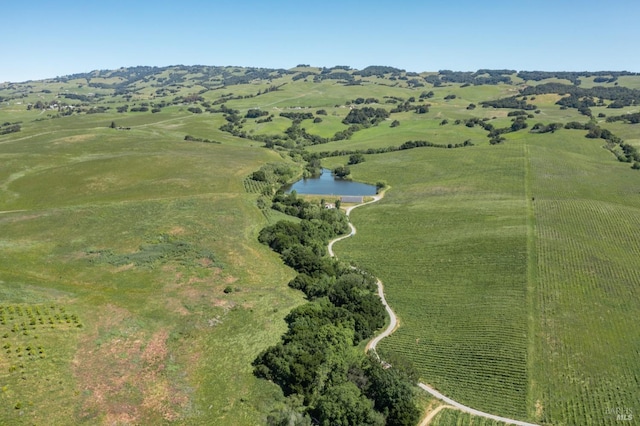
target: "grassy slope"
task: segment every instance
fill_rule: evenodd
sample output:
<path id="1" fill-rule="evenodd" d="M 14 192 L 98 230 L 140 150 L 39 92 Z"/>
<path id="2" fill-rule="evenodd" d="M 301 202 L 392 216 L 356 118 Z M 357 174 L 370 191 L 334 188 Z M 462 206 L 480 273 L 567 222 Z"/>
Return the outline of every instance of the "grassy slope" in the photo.
<path id="1" fill-rule="evenodd" d="M 28 337 L 9 332 L 14 347 L 26 347 L 36 332 L 49 358 L 20 367 L 21 360 L 14 352 L 0 358 L 3 402 L 0 417 L 12 423 L 41 423 L 46 417 L 48 424 L 132 422 L 150 424 L 174 419 L 205 424 L 258 424 L 280 392 L 273 386 L 252 376 L 250 363 L 261 349 L 275 342 L 284 328 L 280 318 L 302 298 L 282 285 L 292 276 L 272 253 L 254 239 L 265 220 L 255 206 L 254 196 L 243 193 L 242 179 L 262 164 L 280 157 L 260 148 L 183 142 L 185 131 L 208 127 L 206 121 L 176 112 L 158 114 L 97 115 L 65 118 L 25 124 L 22 132 L 0 138 L 0 155 L 3 159 L 0 210 L 26 210 L 0 215 L 2 305 L 21 306 L 55 303 L 78 315 L 84 327 L 67 331 L 35 330 Z M 157 262 L 149 266 L 116 266 L 92 262 L 87 250 L 110 249 L 117 253 L 135 252 L 141 245 L 152 242 L 163 234 L 213 252 L 223 269 L 207 267 L 202 260 Z M 133 130 L 119 131 L 105 128 L 112 119 Z M 229 294 L 221 291 L 229 285 L 240 290 Z M 7 374 L 13 364 L 19 368 Z"/>

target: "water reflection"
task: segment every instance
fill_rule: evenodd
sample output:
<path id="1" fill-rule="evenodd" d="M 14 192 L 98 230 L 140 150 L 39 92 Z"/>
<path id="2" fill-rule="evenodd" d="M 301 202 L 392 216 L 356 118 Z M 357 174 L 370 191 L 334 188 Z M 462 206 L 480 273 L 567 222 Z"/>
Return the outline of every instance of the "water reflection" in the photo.
<path id="1" fill-rule="evenodd" d="M 283 189 L 287 194 L 294 190 L 299 194 L 322 195 L 376 195 L 376 186 L 353 181 L 334 178 L 330 170 L 323 168 L 320 177 L 302 179 L 291 185 L 285 186 Z"/>

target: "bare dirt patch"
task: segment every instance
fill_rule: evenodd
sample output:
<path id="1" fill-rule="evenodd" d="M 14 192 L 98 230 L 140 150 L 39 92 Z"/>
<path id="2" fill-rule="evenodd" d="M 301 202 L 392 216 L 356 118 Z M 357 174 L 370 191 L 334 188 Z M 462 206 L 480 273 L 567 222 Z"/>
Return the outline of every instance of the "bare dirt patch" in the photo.
<path id="1" fill-rule="evenodd" d="M 81 418 L 87 419 L 98 415 L 103 417 L 95 420 L 107 424 L 150 424 L 156 422 L 171 421 L 180 419 L 184 408 L 188 403 L 188 397 L 173 385 L 167 376 L 167 364 L 171 358 L 167 344 L 169 330 L 165 328 L 151 332 L 143 329 L 130 327 L 127 323 L 130 317 L 127 311 L 109 306 L 99 313 L 99 324 L 87 338 L 83 341 L 74 361 L 74 371 L 84 398 L 80 414 Z"/>
<path id="2" fill-rule="evenodd" d="M 184 316 L 192 313 L 186 306 L 194 306 L 203 305 L 219 307 L 223 308 L 225 311 L 233 307 L 233 303 L 220 297 L 225 287 L 237 281 L 237 278 L 229 275 L 223 275 L 221 268 L 213 268 L 208 272 L 206 276 L 195 276 L 188 273 L 176 271 L 174 267 L 168 266 L 164 266 L 163 271 L 167 272 L 167 277 L 172 277 L 166 280 L 163 287 L 163 294 L 167 295 L 165 305 L 168 311 Z"/>
<path id="3" fill-rule="evenodd" d="M 535 406 L 535 415 L 536 419 L 541 419 L 544 411 L 544 408 L 541 401 L 539 400 L 537 400 Z"/>
<path id="4" fill-rule="evenodd" d="M 76 135 L 62 138 L 54 140 L 53 142 L 54 144 L 71 143 L 85 142 L 95 138 L 95 134 L 86 134 L 82 135 Z"/>

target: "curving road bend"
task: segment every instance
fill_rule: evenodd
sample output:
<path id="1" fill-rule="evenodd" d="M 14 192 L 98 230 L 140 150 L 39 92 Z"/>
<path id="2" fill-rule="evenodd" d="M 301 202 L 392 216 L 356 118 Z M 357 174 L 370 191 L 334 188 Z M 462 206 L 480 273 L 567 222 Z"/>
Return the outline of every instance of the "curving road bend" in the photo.
<path id="1" fill-rule="evenodd" d="M 480 411 L 464 405 L 444 395 L 428 385 L 423 383 L 418 383 L 418 386 L 436 398 L 451 406 L 445 408 L 454 408 L 469 414 L 519 426 L 539 426 L 535 424 L 513 419 L 503 417 Z M 376 351 L 377 344 L 384 338 L 393 333 L 398 326 L 398 318 L 389 306 L 384 295 L 384 289 L 383 284 L 378 278 L 378 294 L 390 318 L 389 324 L 385 330 L 370 340 L 366 346 L 365 351 L 372 350 L 379 361 L 385 364 L 383 360 L 381 360 Z M 356 229 L 350 221 L 349 226 L 351 230 L 350 234 L 341 236 L 330 241 L 328 245 L 328 252 L 331 257 L 335 257 L 333 250 L 334 243 L 352 237 L 356 234 Z M 384 191 L 381 194 L 374 196 L 373 200 L 360 204 L 346 208 L 346 215 L 349 216 L 352 210 L 378 201 L 384 196 Z"/>

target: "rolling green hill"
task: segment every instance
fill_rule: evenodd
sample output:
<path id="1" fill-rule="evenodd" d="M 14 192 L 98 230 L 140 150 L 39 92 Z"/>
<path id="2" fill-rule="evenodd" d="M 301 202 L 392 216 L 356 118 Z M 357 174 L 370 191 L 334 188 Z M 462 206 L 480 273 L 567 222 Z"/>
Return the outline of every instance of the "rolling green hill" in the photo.
<path id="1" fill-rule="evenodd" d="M 399 316 L 401 327 L 379 345 L 381 355 L 407 358 L 423 380 L 460 402 L 490 413 L 551 425 L 615 424 L 618 412 L 637 413 L 640 328 L 635 325 L 640 309 L 637 271 L 640 164 L 638 125 L 629 118 L 640 109 L 640 76 L 625 72 L 555 73 L 480 70 L 476 72 L 409 73 L 392 67 L 266 69 L 233 67 L 179 66 L 102 70 L 45 80 L 0 84 L 0 384 L 0 423 L 19 424 L 260 424 L 287 404 L 277 385 L 254 377 L 251 363 L 261 351 L 279 341 L 287 312 L 304 301 L 301 293 L 286 287 L 294 272 L 256 239 L 260 229 L 284 216 L 268 209 L 268 193 L 249 176 L 265 164 L 286 164 L 301 175 L 305 160 L 331 167 L 347 164 L 350 152 L 364 153 L 364 162 L 350 166 L 352 178 L 372 183 L 384 181 L 391 187 L 382 201 L 351 214 L 359 234 L 335 245 L 337 256 L 365 267 L 383 280 L 389 303 Z M 446 409 L 434 420 L 443 425 L 458 415 Z"/>

